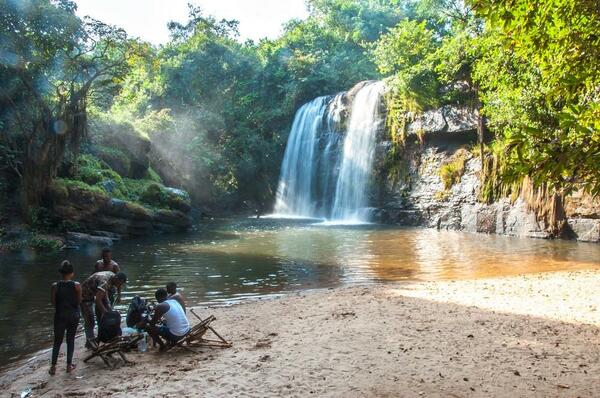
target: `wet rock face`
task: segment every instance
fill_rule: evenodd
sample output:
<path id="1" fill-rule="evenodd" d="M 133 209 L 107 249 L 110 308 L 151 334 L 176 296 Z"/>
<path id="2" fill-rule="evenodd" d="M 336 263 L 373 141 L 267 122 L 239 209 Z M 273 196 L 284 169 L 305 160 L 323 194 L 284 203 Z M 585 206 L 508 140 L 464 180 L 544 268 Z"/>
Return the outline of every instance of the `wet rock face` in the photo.
<path id="1" fill-rule="evenodd" d="M 550 237 L 544 225 L 537 220 L 535 216 L 521 200 L 513 203 L 506 199 L 492 204 L 485 204 L 478 201 L 480 161 L 468 152 L 464 172 L 459 181 L 446 191 L 439 174 L 440 168 L 454 157 L 459 150 L 463 156 L 466 151 L 459 145 L 440 147 L 426 145 L 421 154 L 417 153 L 420 149 L 413 146 L 406 155 L 418 157 L 418 162 L 409 163 L 409 182 L 397 182 L 386 187 L 382 199 L 383 211 L 379 213 L 379 221 L 447 230 L 457 230 L 476 233 L 499 234 L 524 237 L 545 238 Z"/>
<path id="2" fill-rule="evenodd" d="M 445 106 L 425 113 L 408 126 L 407 144 L 402 159 L 404 172 L 402 177 L 395 180 L 387 175 L 379 186 L 379 210 L 376 214 L 379 221 L 449 230 L 539 238 L 549 238 L 546 228 L 520 199 L 515 202 L 505 199 L 488 205 L 478 201 L 480 161 L 465 149 L 477 143 L 476 131 L 479 114 L 468 107 Z M 464 169 L 458 181 L 446 189 L 440 175 L 442 166 L 452 162 L 460 156 L 464 161 Z M 589 221 L 568 222 L 579 240 L 593 240 L 600 225 Z M 591 206 L 580 200 L 571 204 L 573 214 L 582 214 L 588 212 Z M 379 158 L 383 159 L 392 145 L 384 141 L 379 144 Z M 600 214 L 594 210 L 592 214 Z"/>
<path id="3" fill-rule="evenodd" d="M 600 242 L 600 198 L 593 198 L 584 192 L 578 191 L 565 198 L 564 207 L 571 235 L 574 238 L 581 241 L 596 242 Z"/>
<path id="4" fill-rule="evenodd" d="M 464 107 L 447 106 L 427 112 L 408 126 L 407 144 L 401 160 L 404 170 L 401 178 L 393 177 L 390 170 L 379 170 L 383 177 L 378 189 L 379 194 L 374 200 L 380 209 L 375 213 L 376 219 L 383 222 L 440 229 L 535 238 L 550 238 L 545 223 L 538 219 L 522 200 L 517 199 L 514 203 L 505 198 L 489 205 L 478 201 L 480 160 L 464 149 L 476 144 L 477 113 Z M 600 200 L 577 192 L 565 199 L 565 210 L 571 238 L 581 241 L 600 242 Z M 440 176 L 440 169 L 457 157 L 457 153 L 465 157 L 464 171 L 457 183 L 446 190 Z M 392 146 L 388 141 L 381 141 L 378 151 L 379 164 L 383 164 L 386 155 Z M 417 138 L 417 134 L 423 138 L 422 144 Z"/>

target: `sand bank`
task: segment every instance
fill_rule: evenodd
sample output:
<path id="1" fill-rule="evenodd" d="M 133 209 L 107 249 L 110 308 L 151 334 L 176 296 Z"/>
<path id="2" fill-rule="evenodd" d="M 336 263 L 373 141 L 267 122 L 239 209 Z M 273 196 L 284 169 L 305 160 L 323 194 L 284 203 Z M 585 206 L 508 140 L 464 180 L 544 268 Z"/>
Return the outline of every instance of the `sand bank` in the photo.
<path id="1" fill-rule="evenodd" d="M 154 351 L 128 354 L 137 364 L 107 371 L 100 360 L 86 364 L 79 360 L 76 374 L 65 374 L 61 355 L 59 372 L 53 378 L 47 374 L 49 353 L 44 354 L 19 369 L 6 372 L 0 377 L 1 395 L 16 395 L 28 388 L 33 388 L 31 396 L 142 397 L 170 396 L 239 397 L 305 397 L 309 396 L 352 397 L 600 397 L 600 271 L 582 271 L 539 274 L 469 281 L 389 284 L 342 288 L 298 293 L 278 299 L 254 302 L 225 308 L 198 308 L 200 315 L 216 314 L 216 329 L 235 343 L 233 348 L 222 350 L 202 349 L 200 353 L 178 350 L 163 354 Z M 77 343 L 76 360 L 85 355 L 80 338 Z"/>

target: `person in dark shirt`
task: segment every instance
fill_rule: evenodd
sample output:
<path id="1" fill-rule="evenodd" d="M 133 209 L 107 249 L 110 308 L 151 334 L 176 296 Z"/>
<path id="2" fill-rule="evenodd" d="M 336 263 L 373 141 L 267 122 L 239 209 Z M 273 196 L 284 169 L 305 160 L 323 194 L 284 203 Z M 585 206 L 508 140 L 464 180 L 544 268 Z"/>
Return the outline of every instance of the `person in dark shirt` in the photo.
<path id="1" fill-rule="evenodd" d="M 56 372 L 56 366 L 59 353 L 64 337 L 66 330 L 67 358 L 67 365 L 66 372 L 72 372 L 76 366 L 72 363 L 74 351 L 74 346 L 75 336 L 80 317 L 80 306 L 82 299 L 82 292 L 81 285 L 77 282 L 73 281 L 74 271 L 72 264 L 66 260 L 61 263 L 59 271 L 62 276 L 62 280 L 54 283 L 51 288 L 51 302 L 55 308 L 54 323 L 54 343 L 52 351 L 52 360 L 49 372 L 53 376 Z"/>

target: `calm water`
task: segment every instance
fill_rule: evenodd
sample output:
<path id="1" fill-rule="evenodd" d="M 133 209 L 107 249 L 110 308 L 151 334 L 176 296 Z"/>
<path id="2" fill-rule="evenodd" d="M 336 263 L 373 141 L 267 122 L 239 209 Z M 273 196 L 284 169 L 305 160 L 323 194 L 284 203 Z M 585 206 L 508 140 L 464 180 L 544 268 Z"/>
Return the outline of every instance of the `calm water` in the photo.
<path id="1" fill-rule="evenodd" d="M 255 220 L 212 221 L 185 235 L 166 236 L 118 243 L 112 255 L 127 274 L 129 281 L 123 293 L 124 310 L 131 297 L 138 295 L 153 297 L 154 290 L 172 280 L 177 281 L 189 301 L 193 303 L 225 303 L 275 295 L 296 290 L 385 281 L 474 278 L 542 271 L 600 268 L 600 245 L 501 237 L 419 229 L 403 229 L 371 225 L 351 227 L 319 226 L 306 221 Z M 59 253 L 55 255 L 37 255 L 30 253 L 12 256 L 0 256 L 0 365 L 5 365 L 50 344 L 53 312 L 49 300 L 49 285 L 58 278 L 57 266 L 65 257 L 76 265 L 76 279 L 81 281 L 87 277 L 99 255 L 98 249 Z"/>

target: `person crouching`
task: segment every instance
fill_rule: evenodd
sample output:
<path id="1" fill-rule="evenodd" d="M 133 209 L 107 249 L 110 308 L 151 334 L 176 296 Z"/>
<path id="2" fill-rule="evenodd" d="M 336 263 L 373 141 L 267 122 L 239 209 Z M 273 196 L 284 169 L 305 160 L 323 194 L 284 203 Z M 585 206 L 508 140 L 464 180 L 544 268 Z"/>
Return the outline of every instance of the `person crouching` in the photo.
<path id="1" fill-rule="evenodd" d="M 110 296 L 111 292 L 118 290 L 126 283 L 127 279 L 126 275 L 122 272 L 115 274 L 110 271 L 96 272 L 92 275 L 81 284 L 82 296 L 81 310 L 83 319 L 86 338 L 86 348 L 92 348 L 95 340 L 94 328 L 96 320 L 100 321 L 102 315 L 112 310 L 110 303 Z"/>
<path id="2" fill-rule="evenodd" d="M 156 307 L 152 318 L 146 328 L 152 339 L 160 345 L 160 350 L 164 351 L 167 347 L 161 338 L 165 339 L 168 344 L 172 345 L 176 343 L 190 331 L 190 324 L 180 303 L 175 299 L 168 299 L 168 295 L 167 290 L 163 288 L 158 288 L 155 294 L 156 299 L 159 304 Z M 162 319 L 164 324 L 157 327 L 157 323 Z"/>

